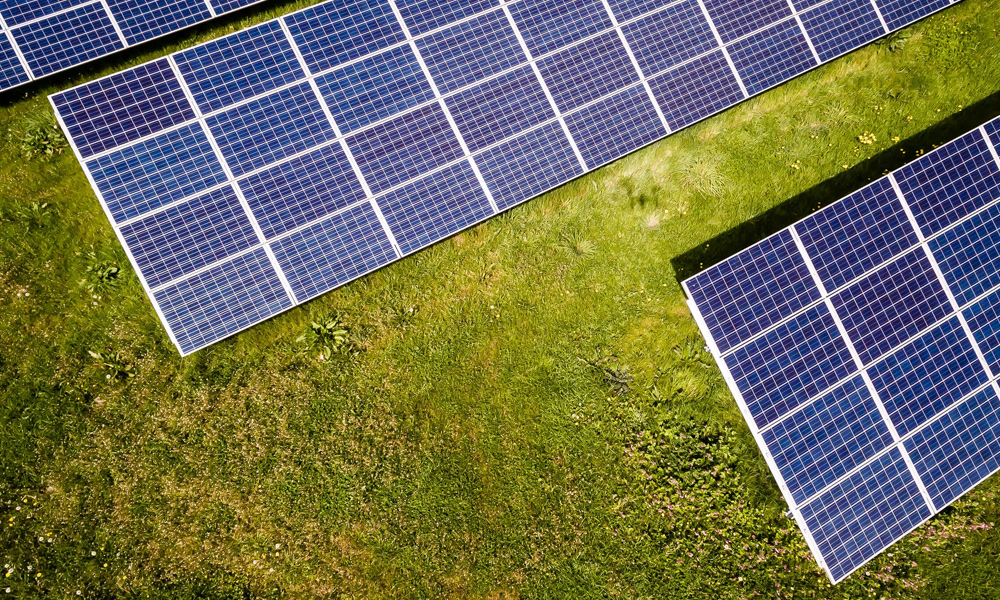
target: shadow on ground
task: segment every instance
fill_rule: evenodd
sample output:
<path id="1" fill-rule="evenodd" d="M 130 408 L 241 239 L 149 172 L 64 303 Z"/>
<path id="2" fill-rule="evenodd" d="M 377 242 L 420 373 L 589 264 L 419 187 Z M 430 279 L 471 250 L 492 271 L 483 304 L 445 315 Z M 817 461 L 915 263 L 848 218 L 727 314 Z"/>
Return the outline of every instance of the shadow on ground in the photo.
<path id="1" fill-rule="evenodd" d="M 703 240 L 699 245 L 671 259 L 675 273 L 682 274 L 681 280 L 721 261 L 807 216 L 819 206 L 825 206 L 850 194 L 878 178 L 885 172 L 894 170 L 913 160 L 915 149 L 930 150 L 935 144 L 940 145 L 956 138 L 1000 115 L 1000 91 L 860 163 L 854 167 L 819 184 L 785 201 L 760 215 L 710 239 Z"/>

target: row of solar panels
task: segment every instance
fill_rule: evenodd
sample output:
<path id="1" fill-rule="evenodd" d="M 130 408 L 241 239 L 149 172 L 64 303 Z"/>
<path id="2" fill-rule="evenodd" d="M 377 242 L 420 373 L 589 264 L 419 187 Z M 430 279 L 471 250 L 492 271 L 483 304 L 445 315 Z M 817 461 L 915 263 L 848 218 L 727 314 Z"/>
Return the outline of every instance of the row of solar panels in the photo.
<path id="1" fill-rule="evenodd" d="M 948 4 L 947 0 L 860 0 L 724 2 L 720 0 L 541 0 L 416 3 L 373 0 L 362 2 L 327 2 L 53 96 L 54 107 L 163 320 L 182 353 L 189 353 L 395 260 L 651 142 Z"/>
<path id="2" fill-rule="evenodd" d="M 255 3 L 262 0 L 11 0 L 0 3 L 0 92 L 53 73 L 67 69 L 143 42 L 196 24 L 217 16 Z"/>
<path id="3" fill-rule="evenodd" d="M 1000 265 L 1000 122 L 999 118 L 909 164 L 861 190 L 684 282 L 690 305 L 815 555 L 834 581 L 838 581 L 1000 468 Z"/>

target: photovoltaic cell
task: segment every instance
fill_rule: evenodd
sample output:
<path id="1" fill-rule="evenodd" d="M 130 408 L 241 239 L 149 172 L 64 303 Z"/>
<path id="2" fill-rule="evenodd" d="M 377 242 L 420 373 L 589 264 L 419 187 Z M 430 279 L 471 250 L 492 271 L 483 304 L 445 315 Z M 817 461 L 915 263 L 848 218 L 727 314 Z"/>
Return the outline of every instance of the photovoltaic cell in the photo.
<path id="1" fill-rule="evenodd" d="M 835 583 L 1000 468 L 1000 397 L 1000 279 L 996 279 L 1000 218 L 1000 194 L 993 194 L 998 162 L 986 139 L 1000 127 L 1000 117 L 745 250 L 683 282 L 692 311 L 784 494 L 818 561 Z M 719 317 L 742 311 L 784 292 L 797 299 L 801 284 L 787 278 L 788 269 L 733 269 L 748 257 L 766 255 L 783 236 L 796 244 L 786 247 L 791 263 L 802 259 L 824 297 L 807 300 L 748 331 L 742 318 L 727 322 Z M 753 308 L 746 315 L 768 315 L 766 308 Z M 773 258 L 762 263 L 769 266 L 782 262 Z"/>
<path id="2" fill-rule="evenodd" d="M 955 408 L 907 441 L 905 445 L 914 462 L 918 472 L 936 506 L 944 507 L 969 490 L 1000 467 L 1000 400 L 992 387 L 987 387 Z"/>
<path id="3" fill-rule="evenodd" d="M 68 12 L 57 14 L 39 21 L 30 22 L 12 31 L 15 42 L 21 50 L 33 74 L 38 78 L 110 53 L 125 47 L 114 28 L 111 20 L 100 3 L 84 5 Z"/>
<path id="4" fill-rule="evenodd" d="M 767 26 L 792 16 L 786 0 L 755 0 L 734 2 L 730 0 L 705 0 L 704 3 L 724 43 L 728 43 Z"/>
<path id="5" fill-rule="evenodd" d="M 886 33 L 870 0 L 834 0 L 800 16 L 807 33 L 821 59 L 826 61 L 865 44 Z"/>
<path id="6" fill-rule="evenodd" d="M 10 40 L 6 35 L 0 33 L 0 90 L 12 87 L 31 80 L 22 65 Z"/>
<path id="7" fill-rule="evenodd" d="M 918 428 L 940 412 L 987 382 L 988 377 L 977 359 L 972 346 L 957 318 L 953 317 L 872 366 L 868 372 L 893 424 L 900 435 L 905 435 Z"/>
<path id="8" fill-rule="evenodd" d="M 800 504 L 855 468 L 893 444 L 893 439 L 878 410 L 877 404 L 860 376 L 856 376 L 780 421 L 771 428 L 762 432 L 762 436 L 775 461 L 794 500 Z"/>
<path id="9" fill-rule="evenodd" d="M 875 0 L 890 30 L 896 30 L 925 16 L 948 6 L 950 0 Z"/>
<path id="10" fill-rule="evenodd" d="M 86 0 L 9 0 L 0 5 L 0 15 L 2 15 L 7 26 L 12 28 L 27 22 L 37 20 L 53 13 L 67 10 L 84 3 Z"/>
<path id="11" fill-rule="evenodd" d="M 817 64 L 795 20 L 790 19 L 734 43 L 730 47 L 730 55 L 749 93 L 753 95 L 802 73 Z"/>
<path id="12" fill-rule="evenodd" d="M 728 55 L 738 58 L 755 93 L 801 69 L 791 58 L 805 54 L 787 7 L 765 0 L 740 8 L 713 1 L 706 11 L 697 0 L 541 0 L 340 0 L 324 2 L 54 96 L 53 105 L 118 231 L 160 220 L 226 188 L 233 191 L 259 239 L 235 252 L 205 265 L 178 256 L 177 269 L 138 266 L 145 281 L 156 281 L 152 296 L 235 259 L 265 250 L 257 277 L 277 276 L 284 295 L 293 304 L 436 241 L 733 104 L 748 96 Z M 113 0 L 105 13 L 132 40 L 247 4 L 252 0 Z M 232 319 L 192 335 L 189 324 L 157 306 L 183 353 L 242 328 L 240 312 L 219 312 L 215 317 Z M 741 344 L 792 317 L 791 304 L 762 291 L 757 314 L 749 315 Z M 319 255 L 357 242 L 331 227 L 371 228 L 378 224 L 380 235 L 358 237 L 380 252 L 355 254 L 340 267 L 324 264 Z M 0 6 L 34 14 L 14 27 L 21 30 L 78 10 L 83 5 L 19 4 Z M 856 40 L 838 29 L 837 18 L 850 19 L 855 13 L 831 11 L 822 23 L 845 48 Z M 819 293 L 803 263 L 796 266 L 808 291 L 794 312 L 814 306 Z M 225 285 L 208 296 L 190 296 L 207 305 L 239 305 L 224 297 L 238 288 Z M 17 78 L 23 69 L 11 46 L 3 76 Z M 209 228 L 156 251 L 181 253 Z M 728 46 L 721 49 L 706 14 L 715 11 Z M 322 270 L 313 283 L 284 272 L 286 268 Z M 125 246 L 143 244 L 138 232 Z"/>

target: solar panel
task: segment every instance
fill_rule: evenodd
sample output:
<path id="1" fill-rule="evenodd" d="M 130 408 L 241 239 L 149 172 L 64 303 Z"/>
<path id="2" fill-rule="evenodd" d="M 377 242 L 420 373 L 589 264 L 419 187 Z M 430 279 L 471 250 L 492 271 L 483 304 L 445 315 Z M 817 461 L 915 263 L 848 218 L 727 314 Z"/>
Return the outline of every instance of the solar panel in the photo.
<path id="1" fill-rule="evenodd" d="M 1000 206 L 1000 117 L 683 282 L 689 306 L 816 559 L 836 583 L 1000 468 Z"/>
<path id="2" fill-rule="evenodd" d="M 792 77 L 858 45 L 890 31 L 879 17 L 883 0 L 849 1 L 727 0 L 337 0 L 323 3 L 54 95 L 50 101 L 175 343 L 185 355 L 270 315 L 403 257 Z M 709 317 L 726 351 L 821 297 L 790 236 L 765 252 L 734 269 L 734 275 L 771 270 L 786 283 L 778 307 L 761 310 L 772 298 L 762 289 L 760 302 Z M 833 336 L 828 314 L 799 326 L 800 335 Z M 924 15 L 928 0 L 910 0 L 895 7 L 899 15 Z M 847 276 L 850 266 L 829 265 L 830 276 Z M 842 246 L 843 261 L 866 251 Z M 823 360 L 846 360 L 841 347 Z M 247 269 L 237 287 L 233 279 L 237 266 Z M 971 272 L 980 263 L 955 264 Z"/>
<path id="3" fill-rule="evenodd" d="M 202 22 L 261 0 L 10 0 L 0 4 L 0 92 Z"/>

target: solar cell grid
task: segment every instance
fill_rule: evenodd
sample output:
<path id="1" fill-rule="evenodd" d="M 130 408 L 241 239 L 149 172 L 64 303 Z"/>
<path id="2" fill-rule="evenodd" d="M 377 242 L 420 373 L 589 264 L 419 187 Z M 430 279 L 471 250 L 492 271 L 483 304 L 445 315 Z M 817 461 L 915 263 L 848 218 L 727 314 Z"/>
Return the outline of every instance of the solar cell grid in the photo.
<path id="1" fill-rule="evenodd" d="M 655 108 L 643 87 L 639 84 L 616 95 L 588 106 L 566 118 L 567 125 L 587 164 L 593 167 L 605 164 L 621 156 L 648 144 L 662 137 L 667 133 L 660 121 Z"/>
<path id="2" fill-rule="evenodd" d="M 730 45 L 729 53 L 749 94 L 755 94 L 804 72 L 818 63 L 812 53 L 806 40 L 794 19 L 788 19 L 769 28 L 737 41 Z"/>
<path id="3" fill-rule="evenodd" d="M 939 236 L 929 241 L 929 245 L 952 293 L 959 305 L 963 306 L 1000 284 L 1000 205 L 989 205 L 983 212 L 976 214 Z"/>
<path id="4" fill-rule="evenodd" d="M 531 54 L 537 56 L 549 53 L 594 34 L 611 28 L 611 21 L 600 0 L 522 0 L 511 4 L 509 8 Z"/>
<path id="5" fill-rule="evenodd" d="M 718 48 L 715 38 L 696 0 L 684 0 L 680 3 L 670 5 L 665 9 L 626 25 L 623 29 L 628 43 L 632 49 L 643 72 L 648 74 L 659 73 L 702 54 Z"/>
<path id="6" fill-rule="evenodd" d="M 871 0 L 834 0 L 801 15 L 803 25 L 821 60 L 828 60 L 852 49 L 867 43 L 885 34 L 887 30 L 882 24 Z"/>

